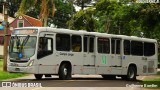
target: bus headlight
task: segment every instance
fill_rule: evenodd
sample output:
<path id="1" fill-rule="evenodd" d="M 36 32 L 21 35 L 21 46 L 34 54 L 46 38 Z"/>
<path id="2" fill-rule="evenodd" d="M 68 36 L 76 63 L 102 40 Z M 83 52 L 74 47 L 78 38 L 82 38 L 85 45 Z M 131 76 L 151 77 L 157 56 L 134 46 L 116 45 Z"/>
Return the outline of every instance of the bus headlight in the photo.
<path id="1" fill-rule="evenodd" d="M 27 66 L 32 66 L 34 61 L 35 60 L 31 60 L 28 64 Z"/>

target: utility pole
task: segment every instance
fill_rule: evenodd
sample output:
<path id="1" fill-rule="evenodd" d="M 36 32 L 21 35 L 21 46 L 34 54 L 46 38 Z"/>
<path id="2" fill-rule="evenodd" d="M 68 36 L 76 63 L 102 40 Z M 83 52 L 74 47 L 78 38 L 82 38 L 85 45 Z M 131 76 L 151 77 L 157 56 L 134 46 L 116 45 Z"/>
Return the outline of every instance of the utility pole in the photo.
<path id="1" fill-rule="evenodd" d="M 4 42 L 3 55 L 3 71 L 7 71 L 7 62 L 8 48 L 8 36 L 7 38 L 8 32 L 8 4 L 7 0 L 0 0 L 1 4 L 2 2 L 4 9 L 3 7 L 4 21 Z"/>

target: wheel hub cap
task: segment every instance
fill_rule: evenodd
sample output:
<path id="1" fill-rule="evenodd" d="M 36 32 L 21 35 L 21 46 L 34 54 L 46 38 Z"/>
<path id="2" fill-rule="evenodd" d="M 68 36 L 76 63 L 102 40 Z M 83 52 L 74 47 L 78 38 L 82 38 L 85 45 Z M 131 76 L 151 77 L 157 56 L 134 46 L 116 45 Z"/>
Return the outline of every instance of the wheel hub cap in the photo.
<path id="1" fill-rule="evenodd" d="M 67 75 L 67 70 L 68 69 L 64 68 L 64 75 Z"/>

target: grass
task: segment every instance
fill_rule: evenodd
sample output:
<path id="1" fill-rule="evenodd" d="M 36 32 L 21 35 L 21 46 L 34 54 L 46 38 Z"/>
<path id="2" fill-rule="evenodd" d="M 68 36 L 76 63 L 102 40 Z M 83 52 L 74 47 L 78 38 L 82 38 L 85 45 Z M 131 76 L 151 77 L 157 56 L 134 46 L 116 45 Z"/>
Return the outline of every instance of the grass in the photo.
<path id="1" fill-rule="evenodd" d="M 145 87 L 146 85 L 146 88 L 153 88 L 157 89 L 158 88 L 159 90 L 160 86 L 160 72 L 157 72 L 157 76 L 156 76 L 153 78 L 143 80 L 142 83 L 144 86 Z"/>
<path id="2" fill-rule="evenodd" d="M 4 61 L 0 60 L 0 80 L 4 80 L 14 78 L 25 76 L 28 74 L 20 73 L 14 73 L 4 72 L 3 69 L 3 62 Z"/>

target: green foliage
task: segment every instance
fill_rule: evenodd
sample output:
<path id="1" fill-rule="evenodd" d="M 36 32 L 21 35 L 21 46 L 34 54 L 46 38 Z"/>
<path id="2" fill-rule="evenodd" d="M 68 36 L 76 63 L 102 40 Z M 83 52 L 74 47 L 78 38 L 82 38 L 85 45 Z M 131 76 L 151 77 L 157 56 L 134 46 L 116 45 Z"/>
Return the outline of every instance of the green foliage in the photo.
<path id="1" fill-rule="evenodd" d="M 70 20 L 73 13 L 74 15 L 75 11 L 75 10 L 71 3 L 69 2 L 63 3 L 65 2 L 60 1 L 58 2 L 56 2 L 56 9 L 55 16 L 51 16 L 50 14 L 48 21 L 50 26 L 50 24 L 53 24 L 59 28 L 67 28 L 67 24 L 66 24 L 68 20 Z"/>
<path id="2" fill-rule="evenodd" d="M 88 31 L 105 32 L 105 33 L 118 34 L 124 35 L 135 36 L 150 38 L 157 39 L 159 43 L 160 41 L 160 5 L 158 2 L 157 4 L 155 3 L 149 4 L 151 3 L 136 3 L 135 0 L 118 0 L 121 2 L 117 2 L 117 0 L 98 0 L 98 1 L 95 6 L 93 6 L 85 10 L 82 10 L 76 13 L 72 19 L 68 22 L 68 26 L 72 29 L 79 30 L 79 29 L 83 29 Z M 160 63 L 160 58 L 159 60 Z M 89 30 L 88 28 L 89 26 Z M 160 57 L 160 53 L 159 56 Z"/>
<path id="3" fill-rule="evenodd" d="M 77 30 L 75 29 L 80 30 L 94 31 L 95 20 L 93 16 L 92 16 L 94 12 L 93 13 L 94 8 L 89 8 L 85 10 L 81 10 L 73 16 L 73 18 L 68 22 L 69 28 Z"/>
<path id="4" fill-rule="evenodd" d="M 20 6 L 19 7 L 18 14 L 20 15 L 21 14 L 25 14 L 26 12 L 26 10 L 31 9 L 35 4 L 35 0 L 22 0 Z"/>
<path id="5" fill-rule="evenodd" d="M 89 7 L 87 5 L 91 3 L 92 0 L 73 0 L 74 4 L 75 4 L 80 7 L 81 7 L 81 11 L 82 10 L 86 7 Z"/>
<path id="6" fill-rule="evenodd" d="M 9 3 L 8 9 L 9 7 L 8 11 L 8 15 L 11 17 L 15 17 L 15 14 L 17 11 L 21 2 L 21 0 L 10 0 Z M 0 5 L 0 13 L 4 12 L 3 11 L 3 5 Z"/>
<path id="7" fill-rule="evenodd" d="M 153 38 L 159 40 L 159 36 L 160 32 L 158 29 L 160 28 L 160 5 L 158 4 L 151 4 L 135 3 L 136 2 L 133 0 L 128 1 L 124 0 L 119 1 L 121 2 L 116 2 L 116 0 L 99 0 L 96 4 L 96 5 L 91 7 L 88 9 L 77 12 L 72 19 L 72 20 L 68 21 L 70 22 L 69 26 L 72 26 L 73 29 L 86 29 L 88 24 L 90 20 L 93 20 L 94 22 L 92 26 L 94 27 L 92 27 L 94 31 L 111 33 L 114 34 L 133 35 L 142 37 Z M 89 9 L 92 8 L 92 11 Z M 130 3 L 133 2 L 135 2 L 134 3 Z"/>

